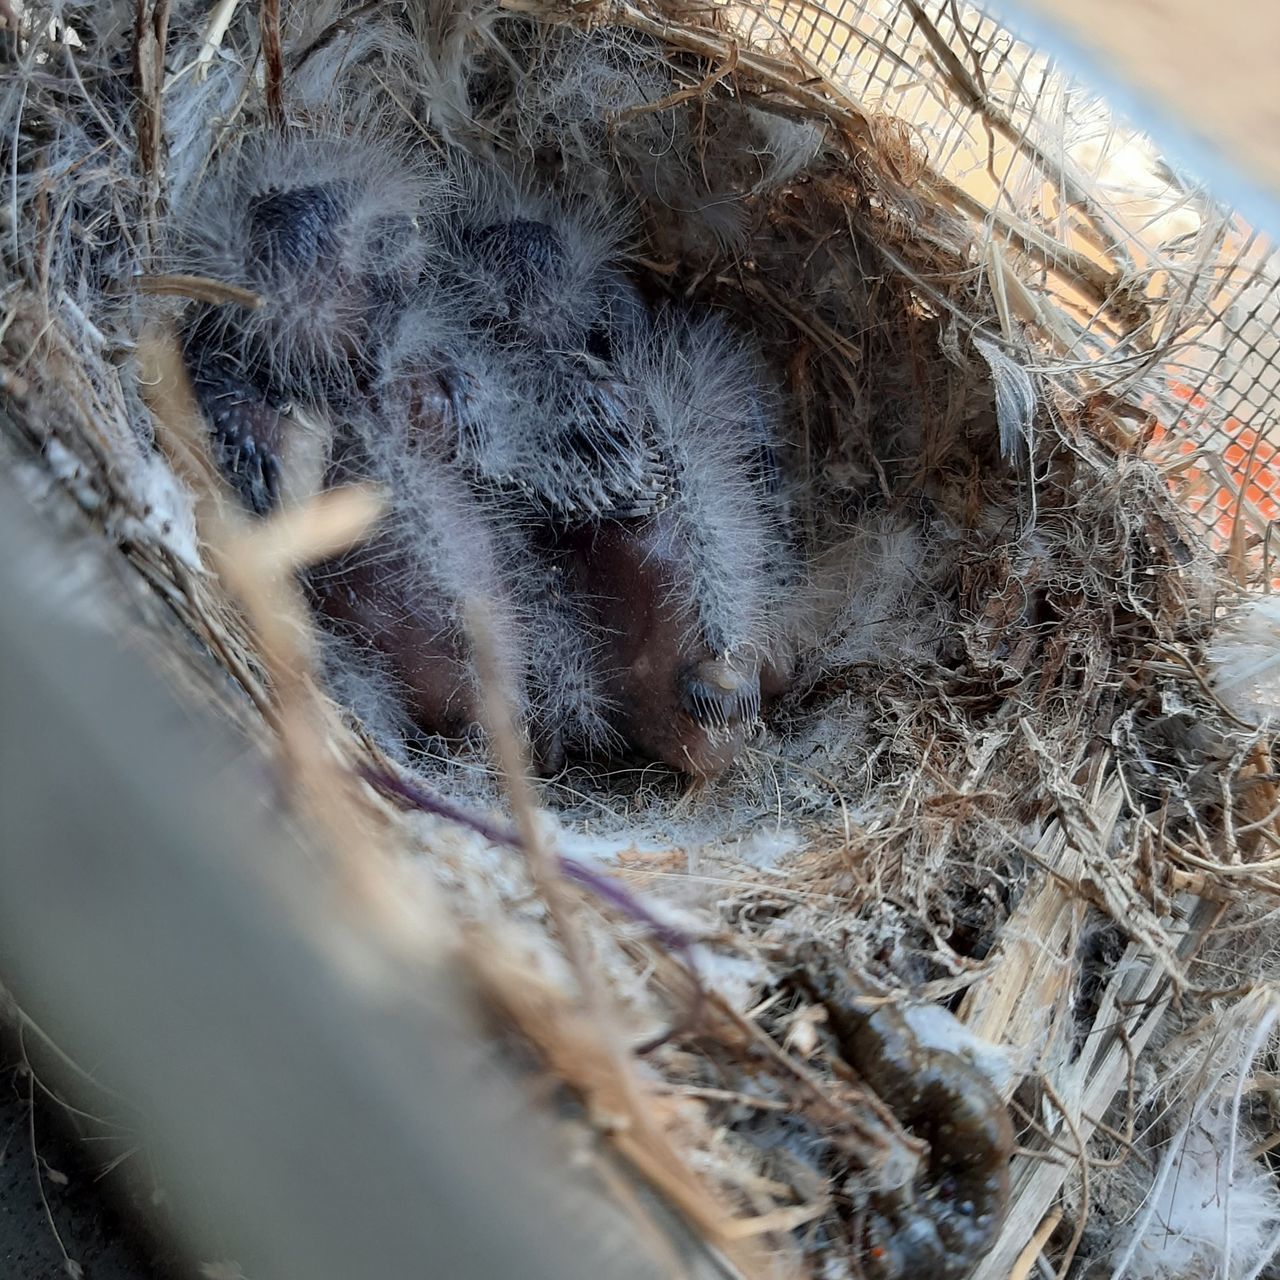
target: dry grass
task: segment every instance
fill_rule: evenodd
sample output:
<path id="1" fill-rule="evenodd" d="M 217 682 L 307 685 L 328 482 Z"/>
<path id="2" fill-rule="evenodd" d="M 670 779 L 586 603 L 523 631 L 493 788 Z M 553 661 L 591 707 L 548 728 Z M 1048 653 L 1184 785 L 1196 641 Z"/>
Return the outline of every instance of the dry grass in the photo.
<path id="1" fill-rule="evenodd" d="M 745 1276 L 813 1269 L 820 1250 L 859 1251 L 842 1199 L 847 1172 L 871 1185 L 914 1141 L 866 1088 L 843 1073 L 785 986 L 786 952 L 810 936 L 841 944 L 887 981 L 948 1005 L 1013 1064 L 1004 1088 L 1020 1130 L 1007 1220 L 974 1276 L 1030 1275 L 1040 1255 L 1061 1275 L 1088 1244 L 1089 1212 L 1159 1121 L 1148 1085 L 1175 1034 L 1250 996 L 1255 974 L 1203 969 L 1205 946 L 1228 968 L 1251 947 L 1275 947 L 1268 918 L 1280 889 L 1274 742 L 1219 702 L 1203 655 L 1213 632 L 1211 569 L 1160 476 L 1144 461 L 1147 403 L 1134 379 L 1080 363 L 1080 299 L 1110 315 L 1117 333 L 1147 326 L 1150 368 L 1177 345 L 1176 326 L 1157 338 L 1146 301 L 1126 283 L 1127 253 L 1093 193 L 1062 183 L 1097 234 L 1089 254 L 996 202 L 986 205 L 932 168 L 913 132 L 860 105 L 762 10 L 733 11 L 772 32 L 769 43 L 745 44 L 728 11 L 622 0 L 573 7 L 509 0 L 505 7 L 544 22 L 616 25 L 661 43 L 679 88 L 662 106 L 697 117 L 709 101 L 744 101 L 827 130 L 822 158 L 798 181 L 751 200 L 748 246 L 671 255 L 655 208 L 635 257 L 657 290 L 725 309 L 754 331 L 784 372 L 799 423 L 794 460 L 807 497 L 802 520 L 816 544 L 859 516 L 841 471 L 865 469 L 860 499 L 909 516 L 926 503 L 957 531 L 939 575 L 918 588 L 945 616 L 945 650 L 917 664 L 887 656 L 817 672 L 787 707 L 779 737 L 751 757 L 734 801 L 657 795 L 675 816 L 696 807 L 734 835 L 772 806 L 803 836 L 796 854 L 762 870 L 724 850 L 697 866 L 690 848 L 618 858 L 617 879 L 693 909 L 707 953 L 731 957 L 751 974 L 752 1001 L 708 990 L 693 1014 L 683 958 L 617 906 L 565 883 L 536 807 L 558 793 L 532 791 L 491 670 L 489 718 L 527 861 L 509 855 L 497 874 L 480 815 L 469 832 L 398 812 L 361 779 L 396 768 L 318 692 L 310 631 L 291 571 L 354 537 L 373 513 L 362 495 L 335 496 L 249 533 L 230 511 L 206 458 L 171 346 L 150 340 L 139 353 L 159 440 L 195 495 L 204 568 L 182 562 L 147 525 L 127 477 L 137 448 L 106 356 L 67 324 L 65 307 L 30 278 L 4 293 L 3 360 L 6 452 L 42 466 L 55 445 L 77 464 L 59 477 L 87 524 L 164 607 L 131 612 L 169 670 L 274 754 L 298 812 L 311 818 L 374 928 L 394 918 L 394 856 L 427 848 L 459 930 L 440 933 L 470 967 L 488 1003 L 583 1106 L 594 1139 L 661 1195 Z M 1051 181 L 1060 170 L 985 99 L 981 87 L 915 4 L 911 6 L 950 86 Z M 1002 363 L 1037 368 L 1035 411 L 1017 427 L 1023 458 L 1003 457 L 997 395 Z M 821 1136 L 835 1154 L 809 1165 L 753 1140 L 756 1120 L 781 1110 Z M 654 796 L 595 776 L 564 811 L 586 831 L 589 803 L 653 816 Z M 823 759 L 796 747 L 855 703 L 868 721 L 859 751 Z M 276 6 L 263 4 L 269 116 L 289 90 Z M 150 138 L 160 126 L 154 28 L 139 28 Z M 808 292 L 799 260 L 848 285 L 835 298 Z M 636 1070 L 632 1045 L 664 1019 L 676 1027 Z M 208 296 L 208 284 L 156 276 L 143 290 Z M 1099 935 L 1115 940 L 1116 963 L 1090 950 Z M 1029 260 L 1056 279 L 1050 290 L 1030 276 Z"/>

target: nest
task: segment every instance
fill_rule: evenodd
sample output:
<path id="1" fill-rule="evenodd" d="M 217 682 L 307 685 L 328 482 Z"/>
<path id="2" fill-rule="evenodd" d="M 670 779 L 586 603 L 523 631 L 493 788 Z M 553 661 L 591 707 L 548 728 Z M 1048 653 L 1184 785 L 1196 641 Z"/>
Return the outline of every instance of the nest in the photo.
<path id="1" fill-rule="evenodd" d="M 1275 748 L 1255 695 L 1259 615 L 1239 639 L 1215 621 L 1226 586 L 1144 451 L 1145 411 L 1089 374 L 1036 371 L 1065 310 L 1029 281 L 1030 234 L 1002 262 L 905 124 L 867 113 L 758 14 L 653 2 L 558 7 L 525 0 L 501 10 L 322 4 L 216 20 L 196 4 L 175 4 L 166 29 L 129 28 L 137 101 L 113 101 L 111 20 L 96 13 L 71 45 L 72 11 L 14 34 L 5 136 L 21 139 L 6 200 L 2 446 L 24 489 L 60 531 L 67 579 L 106 629 L 126 626 L 185 695 L 213 705 L 276 761 L 293 803 L 336 859 L 407 859 L 449 904 L 459 952 L 523 1052 L 603 1121 L 597 1133 L 743 1274 L 914 1276 L 935 1265 L 921 1222 L 956 1244 L 941 1274 L 1026 1275 L 1040 1256 L 1060 1274 L 1261 1275 L 1279 1218 L 1265 1080 L 1274 1024 Z M 760 343 L 790 402 L 788 458 L 807 568 L 794 687 L 728 778 L 690 792 L 663 771 L 576 769 L 530 784 L 501 696 L 489 699 L 490 739 L 468 755 L 399 758 L 354 684 L 328 697 L 291 568 L 355 537 L 371 515 L 361 494 L 332 494 L 252 529 L 228 506 L 206 461 L 182 375 L 145 284 L 167 215 L 228 131 L 270 130 L 284 113 L 316 111 L 320 85 L 377 81 L 430 147 L 510 146 L 521 129 L 548 185 L 578 180 L 625 193 L 639 213 L 628 266 L 652 293 L 714 309 Z M 975 1182 L 994 1223 L 978 1250 L 954 1185 L 919 1191 L 929 1140 L 893 1100 L 927 1072 L 990 1083 L 1017 1132 L 1008 1185 L 988 1169 Z M 883 1033 L 875 1008 L 895 1010 L 909 1044 L 905 1080 L 850 1043 Z"/>

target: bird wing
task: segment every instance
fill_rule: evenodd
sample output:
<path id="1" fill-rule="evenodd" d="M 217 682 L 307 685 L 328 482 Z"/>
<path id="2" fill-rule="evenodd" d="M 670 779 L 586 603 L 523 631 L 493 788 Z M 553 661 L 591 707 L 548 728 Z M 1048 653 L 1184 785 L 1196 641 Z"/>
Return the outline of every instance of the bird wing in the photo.
<path id="1" fill-rule="evenodd" d="M 555 519 L 568 522 L 643 515 L 660 509 L 667 500 L 671 481 L 661 453 L 654 447 L 643 406 L 634 391 L 586 353 L 563 354 L 524 346 L 517 348 L 475 342 L 465 345 L 442 375 L 459 460 L 484 482 L 521 491 Z"/>

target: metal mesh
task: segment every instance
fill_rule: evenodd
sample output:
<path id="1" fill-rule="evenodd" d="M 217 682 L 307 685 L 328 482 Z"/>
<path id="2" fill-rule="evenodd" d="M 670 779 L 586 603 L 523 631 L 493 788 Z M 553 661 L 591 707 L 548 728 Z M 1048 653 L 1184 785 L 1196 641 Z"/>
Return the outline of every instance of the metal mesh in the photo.
<path id="1" fill-rule="evenodd" d="M 908 123 L 923 145 L 932 174 L 959 189 L 964 207 L 985 230 L 984 251 L 1016 260 L 1022 274 L 1051 304 L 1054 359 L 1045 366 L 1073 369 L 1098 388 L 1121 394 L 1153 415 L 1139 441 L 1218 546 L 1264 546 L 1280 512 L 1280 253 L 1191 178 L 1174 170 L 1146 139 L 1046 56 L 1020 41 L 984 10 L 952 0 L 852 0 L 829 8 L 796 0 L 733 9 L 742 37 L 763 47 L 797 50 L 840 85 L 874 123 L 889 117 Z"/>

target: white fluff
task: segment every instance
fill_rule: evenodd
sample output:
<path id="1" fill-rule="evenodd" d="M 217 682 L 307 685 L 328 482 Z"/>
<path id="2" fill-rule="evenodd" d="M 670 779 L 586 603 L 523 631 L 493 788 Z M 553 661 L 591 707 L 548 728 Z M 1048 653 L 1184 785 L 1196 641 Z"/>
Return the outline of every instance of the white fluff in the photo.
<path id="1" fill-rule="evenodd" d="M 815 558 L 809 575 L 802 639 L 802 673 L 810 680 L 861 663 L 874 663 L 891 654 L 895 662 L 932 657 L 948 625 L 942 597 L 931 581 L 943 542 L 938 534 L 927 534 L 916 517 L 873 509 L 839 531 L 824 552 Z"/>
<path id="2" fill-rule="evenodd" d="M 1189 1084 L 1195 1093 L 1180 1106 L 1181 1119 L 1160 1149 L 1154 1180 L 1137 1215 L 1118 1240 L 1112 1262 L 1112 1280 L 1180 1280 L 1191 1275 L 1220 1280 L 1255 1280 L 1280 1247 L 1280 1191 L 1273 1174 L 1248 1154 L 1249 1139 L 1242 1129 L 1242 1107 L 1248 1076 L 1273 1039 L 1280 1016 L 1280 995 L 1262 984 L 1237 1004 L 1217 1027 Z"/>
<path id="3" fill-rule="evenodd" d="M 339 387 L 351 382 L 353 363 L 377 338 L 378 315 L 414 287 L 424 264 L 430 228 L 447 206 L 446 186 L 386 135 L 319 134 L 298 130 L 281 137 L 260 134 L 245 140 L 224 156 L 176 215 L 172 263 L 183 271 L 249 290 L 263 301 L 257 310 L 231 305 L 200 311 L 202 325 L 211 331 L 205 341 L 247 368 L 262 364 L 267 381 L 287 393 L 307 393 L 319 382 Z M 305 227 L 305 212 L 289 228 L 268 220 L 262 211 L 280 200 L 309 198 L 333 210 L 320 228 Z"/>
<path id="4" fill-rule="evenodd" d="M 1128 1228 L 1117 1252 L 1120 1260 L 1112 1274 L 1114 1280 L 1183 1280 L 1187 1277 L 1216 1277 L 1222 1280 L 1243 1280 L 1257 1276 L 1260 1268 L 1274 1257 L 1280 1244 L 1280 1199 L 1273 1175 L 1256 1161 L 1238 1156 L 1233 1168 L 1227 1162 L 1230 1134 L 1230 1115 L 1214 1115 L 1181 1131 L 1168 1149 L 1156 1188 L 1140 1221 L 1140 1229 Z"/>
<path id="5" fill-rule="evenodd" d="M 517 118 L 532 153 L 551 145 L 559 149 L 568 181 L 586 185 L 594 174 L 597 188 L 618 163 L 645 200 L 681 216 L 677 223 L 684 248 L 721 249 L 744 240 L 750 216 L 747 202 L 791 182 L 816 156 L 823 136 L 812 124 L 795 122 L 726 96 L 710 97 L 695 114 L 667 101 L 687 86 L 668 65 L 661 50 L 643 37 L 611 31 L 585 33 L 564 28 L 543 35 L 533 51 L 531 72 L 521 79 L 516 97 Z"/>
<path id="6" fill-rule="evenodd" d="M 498 0 L 411 0 L 408 11 L 415 35 L 414 100 L 421 122 L 435 129 L 446 142 L 453 146 L 483 145 L 491 140 L 491 134 L 477 123 L 472 85 L 495 63 L 504 64 L 508 58 L 495 31 L 504 15 Z"/>
<path id="7" fill-rule="evenodd" d="M 900 1008 L 903 1016 L 922 1047 L 944 1050 L 970 1062 L 1000 1091 L 1010 1088 L 1021 1075 L 1011 1049 L 993 1043 L 975 1034 L 969 1027 L 940 1005 L 925 1003 L 905 1003 Z"/>
<path id="8" fill-rule="evenodd" d="M 672 477 L 672 497 L 662 520 L 672 528 L 671 542 L 682 549 L 687 575 L 678 588 L 687 595 L 709 648 L 715 653 L 775 657 L 784 632 L 784 592 L 793 574 L 778 468 L 780 398 L 766 381 L 759 355 L 716 317 L 669 311 L 659 317 L 651 336 L 622 348 L 617 365 L 625 383 L 635 388 L 660 455 L 666 460 Z"/>
<path id="9" fill-rule="evenodd" d="M 1243 606 L 1209 650 L 1209 660 L 1213 668 L 1213 683 L 1223 701 L 1242 719 L 1258 721 L 1280 717 L 1280 596 L 1265 596 Z"/>

